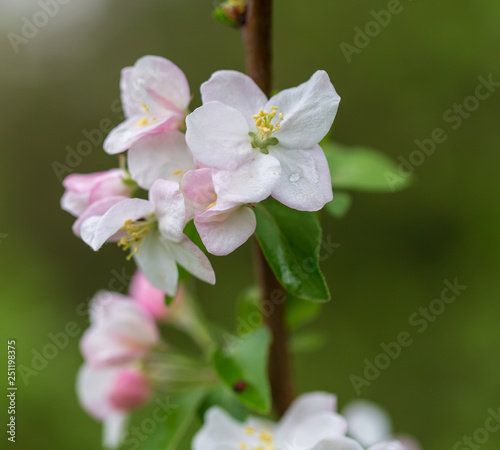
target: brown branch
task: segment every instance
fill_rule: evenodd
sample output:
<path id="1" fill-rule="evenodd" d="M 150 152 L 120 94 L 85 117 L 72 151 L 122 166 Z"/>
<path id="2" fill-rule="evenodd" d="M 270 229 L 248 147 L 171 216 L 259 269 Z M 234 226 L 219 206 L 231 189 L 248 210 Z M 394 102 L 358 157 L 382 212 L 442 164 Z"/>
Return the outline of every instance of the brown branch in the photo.
<path id="1" fill-rule="evenodd" d="M 256 82 L 266 95 L 270 96 L 272 85 L 272 0 L 248 0 L 245 24 L 242 28 L 242 33 L 246 53 L 247 71 L 250 77 Z M 273 335 L 273 339 L 270 350 L 269 365 L 269 375 L 274 409 L 279 416 L 283 415 L 293 401 L 294 395 L 288 340 L 288 332 L 285 322 L 285 301 L 274 302 L 274 311 L 266 317 L 266 321 Z M 274 275 L 257 242 L 255 242 L 255 261 L 256 273 L 260 286 L 262 302 L 272 301 L 277 294 L 284 295 L 284 290 Z"/>
<path id="2" fill-rule="evenodd" d="M 270 314 L 264 314 L 266 322 L 272 333 L 273 339 L 270 350 L 268 370 L 274 409 L 280 418 L 287 410 L 294 398 L 294 393 L 291 367 L 290 354 L 288 346 L 288 332 L 285 322 L 285 307 L 284 290 L 274 275 L 265 258 L 257 241 L 254 241 L 254 258 L 257 278 L 259 282 L 261 293 L 261 300 L 268 305 L 272 303 L 274 307 Z M 279 298 L 280 301 L 274 300 Z"/>
<path id="3" fill-rule="evenodd" d="M 247 70 L 248 75 L 255 81 L 267 96 L 270 96 L 272 85 L 272 0 L 248 0 L 246 14 L 245 24 L 242 28 L 242 34 L 245 47 Z"/>

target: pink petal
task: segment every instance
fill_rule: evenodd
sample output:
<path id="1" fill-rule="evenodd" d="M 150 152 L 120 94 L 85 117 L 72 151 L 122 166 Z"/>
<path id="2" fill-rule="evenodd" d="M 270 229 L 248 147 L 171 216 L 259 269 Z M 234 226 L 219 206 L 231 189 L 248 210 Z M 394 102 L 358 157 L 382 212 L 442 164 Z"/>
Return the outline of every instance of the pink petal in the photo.
<path id="1" fill-rule="evenodd" d="M 153 286 L 141 271 L 137 270 L 131 282 L 129 290 L 130 295 L 142 309 L 157 319 L 163 319 L 167 316 L 169 309 L 165 302 L 165 292 Z"/>
<path id="2" fill-rule="evenodd" d="M 212 169 L 206 168 L 201 168 L 203 169 L 192 170 L 186 173 L 182 180 L 181 184 L 185 197 L 197 205 L 208 205 L 216 200 L 216 196 L 212 179 Z"/>

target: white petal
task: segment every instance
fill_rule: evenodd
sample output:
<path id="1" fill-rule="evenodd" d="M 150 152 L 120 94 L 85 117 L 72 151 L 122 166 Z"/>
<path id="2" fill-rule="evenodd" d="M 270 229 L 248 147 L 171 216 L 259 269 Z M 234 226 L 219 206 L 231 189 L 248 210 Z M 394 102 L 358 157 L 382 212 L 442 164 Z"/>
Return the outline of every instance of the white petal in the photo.
<path id="1" fill-rule="evenodd" d="M 343 417 L 336 413 L 330 412 L 322 412 L 320 413 L 312 414 L 309 418 L 298 424 L 292 433 L 288 438 L 292 442 L 296 443 L 305 448 L 311 448 L 320 441 L 329 438 L 343 437 L 347 430 L 347 423 Z"/>
<path id="2" fill-rule="evenodd" d="M 232 252 L 245 243 L 254 233 L 256 226 L 256 220 L 254 212 L 248 207 L 239 207 L 229 212 L 222 212 L 217 216 L 211 216 L 206 220 L 200 220 L 195 217 L 195 225 L 208 252 L 217 256 L 224 256 Z"/>
<path id="3" fill-rule="evenodd" d="M 280 163 L 273 155 L 265 155 L 258 151 L 255 151 L 251 160 L 236 170 L 231 171 L 223 170 L 214 170 L 213 175 L 213 181 L 216 192 L 219 198 L 227 202 L 244 203 L 256 203 L 264 200 L 269 197 L 280 181 L 281 169 Z"/>
<path id="4" fill-rule="evenodd" d="M 352 440 L 348 438 L 342 437 L 328 439 L 320 442 L 310 450 L 363 450 L 359 444 Z"/>
<path id="5" fill-rule="evenodd" d="M 333 195 L 329 167 L 322 149 L 317 145 L 309 149 L 303 150 L 295 150 L 289 149 L 279 146 L 272 150 L 272 155 L 276 157 L 280 162 L 281 166 L 281 176 L 279 181 L 273 190 L 272 196 L 279 201 L 289 207 L 297 210 L 306 211 L 315 211 L 319 210 L 327 203 L 333 199 Z"/>
<path id="6" fill-rule="evenodd" d="M 368 450 L 405 450 L 404 446 L 399 442 L 397 441 L 386 441 L 388 442 L 383 442 L 375 445 L 368 448 Z"/>
<path id="7" fill-rule="evenodd" d="M 124 225 L 125 221 L 130 220 L 134 221 L 154 213 L 154 207 L 152 203 L 146 200 L 134 198 L 135 199 L 127 199 L 120 202 L 111 207 L 103 216 L 95 216 L 88 219 L 82 224 L 81 231 L 81 236 L 84 241 L 96 251 L 112 236 L 120 230 Z"/>
<path id="8" fill-rule="evenodd" d="M 243 425 L 237 422 L 228 415 L 225 411 L 218 407 L 211 407 L 205 415 L 205 423 L 193 440 L 193 450 L 229 450 L 240 449 L 239 445 L 244 437 L 244 432 Z"/>
<path id="9" fill-rule="evenodd" d="M 103 433 L 103 445 L 105 448 L 114 449 L 118 448 L 122 442 L 125 436 L 125 432 L 127 427 L 129 416 L 128 414 L 120 412 L 116 412 L 106 417 L 103 426 L 104 426 Z"/>
<path id="10" fill-rule="evenodd" d="M 128 149 L 136 142 L 143 137 L 152 134 L 177 130 L 179 125 L 179 121 L 177 116 L 173 114 L 166 115 L 159 120 L 155 120 L 150 114 L 145 114 L 141 116 L 132 116 L 113 129 L 106 138 L 103 144 L 104 150 L 109 154 L 118 154 Z M 148 124 L 142 126 L 141 121 L 145 118 L 149 120 Z"/>
<path id="11" fill-rule="evenodd" d="M 176 295 L 178 284 L 178 269 L 173 255 L 169 247 L 165 245 L 158 231 L 152 231 L 147 234 L 134 258 L 139 268 L 147 278 L 152 285 L 157 288 L 166 292 L 170 296 Z"/>
<path id="12" fill-rule="evenodd" d="M 167 242 L 163 239 L 164 245 L 167 245 L 176 261 L 179 264 L 196 277 L 210 284 L 215 284 L 215 274 L 210 262 L 206 256 L 185 234 L 182 241 L 178 243 L 170 241 Z"/>
<path id="13" fill-rule="evenodd" d="M 125 67 L 121 72 L 120 86 L 122 107 L 127 118 L 134 116 L 139 115 L 144 112 L 141 99 L 134 96 L 134 72 L 135 72 L 133 67 Z"/>
<path id="14" fill-rule="evenodd" d="M 166 239 L 178 242 L 182 240 L 184 226 L 185 224 L 186 210 L 183 196 L 178 183 L 166 180 L 157 180 L 152 187 L 149 193 L 150 200 L 154 205 L 160 232 Z"/>
<path id="15" fill-rule="evenodd" d="M 348 434 L 356 440 L 366 447 L 373 445 L 390 437 L 392 433 L 392 424 L 389 416 L 387 412 L 373 402 L 362 400 L 355 400 L 345 406 L 341 414 L 348 420 Z"/>
<path id="16" fill-rule="evenodd" d="M 78 372 L 76 386 L 78 397 L 83 408 L 90 414 L 97 419 L 102 421 L 114 411 L 114 410 L 108 398 L 115 378 L 121 369 L 120 367 L 110 367 L 95 369 L 87 365 L 83 365 Z"/>
<path id="17" fill-rule="evenodd" d="M 284 147 L 299 149 L 311 147 L 320 142 L 330 129 L 336 115 L 340 99 L 329 79 L 328 74 L 323 71 L 317 71 L 308 81 L 296 87 L 284 90 L 270 99 L 264 110 L 268 111 L 271 106 L 278 107 L 284 118 L 281 124 L 281 128 L 274 135 Z"/>
<path id="18" fill-rule="evenodd" d="M 333 395 L 322 392 L 314 392 L 302 395 L 294 401 L 280 422 L 277 429 L 277 436 L 281 440 L 285 439 L 293 433 L 295 429 L 301 425 L 305 421 L 312 416 L 326 412 L 335 413 L 337 401 L 335 396 Z"/>
<path id="19" fill-rule="evenodd" d="M 130 147 L 128 154 L 128 167 L 132 177 L 143 189 L 150 189 L 154 182 L 158 179 L 162 179 L 174 181 L 180 183 L 184 173 L 196 167 L 193 161 L 193 157 L 185 141 L 185 136 L 178 131 L 169 132 L 151 135 L 142 138 Z"/>
<path id="20" fill-rule="evenodd" d="M 75 192 L 67 190 L 63 195 L 60 202 L 61 208 L 76 217 L 80 216 L 85 210 L 87 206 L 88 193 L 82 194 Z"/>
<path id="21" fill-rule="evenodd" d="M 202 84 L 201 89 L 203 104 L 214 101 L 219 101 L 241 112 L 251 127 L 254 126 L 255 121 L 251 117 L 256 114 L 263 108 L 267 101 L 267 97 L 252 79 L 248 76 L 240 72 L 223 70 L 215 72 L 208 81 Z"/>
<path id="22" fill-rule="evenodd" d="M 422 450 L 422 447 L 420 443 L 412 436 L 411 436 L 404 434 L 398 434 L 393 437 L 402 444 L 404 450 Z"/>
<path id="23" fill-rule="evenodd" d="M 186 134 L 186 140 L 196 160 L 206 166 L 220 169 L 233 170 L 245 163 L 253 155 L 249 134 L 250 129 L 244 117 L 235 109 L 218 102 L 210 102 L 197 109 L 186 118 L 187 129 Z"/>
<path id="24" fill-rule="evenodd" d="M 112 196 L 100 200 L 87 207 L 84 212 L 80 215 L 71 228 L 76 236 L 81 236 L 81 228 L 84 222 L 90 218 L 96 216 L 103 216 L 111 207 L 124 200 L 128 200 L 128 197 L 122 196 Z"/>

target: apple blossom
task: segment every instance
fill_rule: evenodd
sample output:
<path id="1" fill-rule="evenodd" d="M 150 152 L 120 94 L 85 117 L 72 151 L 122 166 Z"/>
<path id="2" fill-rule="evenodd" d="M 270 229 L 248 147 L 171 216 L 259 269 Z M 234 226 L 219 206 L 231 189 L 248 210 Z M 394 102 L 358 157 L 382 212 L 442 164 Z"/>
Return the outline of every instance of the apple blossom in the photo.
<path id="1" fill-rule="evenodd" d="M 81 352 L 90 366 L 100 367 L 112 364 L 129 362 L 145 356 L 160 339 L 158 330 L 154 318 L 148 314 L 131 298 L 118 293 L 102 291 L 95 295 L 90 304 L 90 316 L 91 324 L 82 337 L 80 344 Z"/>
<path id="2" fill-rule="evenodd" d="M 165 180 L 157 180 L 149 192 L 149 200 L 136 198 L 123 200 L 113 205 L 104 214 L 88 217 L 81 225 L 81 238 L 96 251 L 107 241 L 120 239 L 118 243 L 134 257 L 139 267 L 154 287 L 164 291 L 171 296 L 175 295 L 178 285 L 178 264 L 199 278 L 211 284 L 215 284 L 215 275 L 207 257 L 183 232 L 186 219 L 186 209 L 183 196 L 179 186 L 176 182 Z"/>
<path id="3" fill-rule="evenodd" d="M 195 205 L 194 216 L 194 223 L 204 244 L 209 252 L 215 255 L 222 256 L 230 253 L 247 241 L 254 232 L 256 227 L 256 220 L 254 212 L 247 205 L 219 200 L 212 180 L 212 169 L 204 168 L 190 171 L 185 175 L 182 181 L 182 187 L 185 197 Z"/>
<path id="4" fill-rule="evenodd" d="M 144 56 L 137 61 L 133 67 L 127 67 L 122 70 L 120 85 L 121 93 L 121 98 L 126 120 L 117 127 L 113 129 L 104 142 L 104 150 L 110 154 L 120 153 L 128 149 L 142 137 L 152 134 L 176 131 L 184 127 L 184 120 L 191 97 L 188 82 L 182 70 L 170 61 L 164 58 L 156 56 Z"/>
<path id="5" fill-rule="evenodd" d="M 213 407 L 207 412 L 204 425 L 195 437 L 192 446 L 193 450 L 230 450 L 235 449 L 256 450 L 260 449 L 273 450 L 284 450 L 297 448 L 301 450 L 324 449 L 350 449 L 357 450 L 358 447 L 338 447 L 318 446 L 323 440 L 339 438 L 345 435 L 347 424 L 345 420 L 335 412 L 336 406 L 336 396 L 318 392 L 304 395 L 298 398 L 292 405 L 281 421 L 277 424 L 258 418 L 249 418 L 244 423 L 240 423 L 231 418 L 226 412 L 217 407 Z"/>
<path id="6" fill-rule="evenodd" d="M 365 447 L 374 446 L 370 449 L 378 448 L 379 443 L 392 439 L 397 439 L 402 450 L 421 450 L 420 446 L 413 438 L 406 436 L 393 436 L 391 418 L 385 410 L 375 403 L 365 400 L 356 400 L 347 404 L 342 410 L 342 414 L 346 419 L 348 423 L 348 435 L 357 441 Z"/>
<path id="7" fill-rule="evenodd" d="M 306 82 L 297 87 L 285 90 L 268 99 L 256 84 L 246 75 L 232 71 L 217 71 L 201 88 L 203 105 L 187 117 L 186 140 L 197 162 L 214 169 L 214 184 L 221 199 L 242 203 L 259 202 L 271 195 L 285 205 L 298 210 L 315 211 L 320 209 L 333 198 L 329 168 L 324 153 L 318 144 L 325 136 L 333 123 L 340 100 L 325 71 L 318 71 Z"/>
<path id="8" fill-rule="evenodd" d="M 108 366 L 96 369 L 88 365 L 83 365 L 78 374 L 77 381 L 77 392 L 81 403 L 84 409 L 95 418 L 104 423 L 103 444 L 106 448 L 117 448 L 123 439 L 130 411 L 143 405 L 150 399 L 151 390 L 148 380 L 142 372 L 132 366 Z"/>
<path id="9" fill-rule="evenodd" d="M 80 216 L 89 206 L 98 201 L 111 196 L 130 196 L 133 190 L 133 186 L 129 183 L 125 182 L 126 178 L 126 173 L 120 169 L 112 169 L 107 171 L 88 174 L 72 174 L 67 176 L 63 181 L 63 185 L 66 189 L 61 199 L 61 205 L 62 209 L 70 213 L 76 217 Z"/>

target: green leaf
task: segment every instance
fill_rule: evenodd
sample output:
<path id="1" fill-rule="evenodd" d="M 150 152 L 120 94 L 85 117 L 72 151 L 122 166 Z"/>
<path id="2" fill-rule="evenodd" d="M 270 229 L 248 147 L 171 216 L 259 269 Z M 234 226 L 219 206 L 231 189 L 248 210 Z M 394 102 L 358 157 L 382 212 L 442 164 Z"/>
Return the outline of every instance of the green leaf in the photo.
<path id="1" fill-rule="evenodd" d="M 340 191 L 335 191 L 334 196 L 332 201 L 325 205 L 325 208 L 328 213 L 334 217 L 339 218 L 343 218 L 347 213 L 351 206 L 352 202 L 352 196 L 348 193 Z"/>
<path id="2" fill-rule="evenodd" d="M 321 304 L 316 302 L 306 301 L 293 296 L 288 296 L 286 302 L 285 318 L 287 326 L 290 330 L 295 330 L 314 320 L 319 314 L 321 310 Z"/>
<path id="3" fill-rule="evenodd" d="M 157 430 L 144 444 L 143 450 L 177 450 L 179 442 L 182 438 L 195 418 L 198 409 L 202 403 L 207 393 L 207 389 L 200 389 L 180 394 L 170 396 L 165 400 L 160 400 L 157 407 L 162 409 L 162 413 L 157 416 L 165 419 L 159 426 Z M 168 406 L 162 407 L 163 402 Z"/>
<path id="4" fill-rule="evenodd" d="M 322 234 L 320 225 L 313 213 L 292 210 L 272 199 L 255 206 L 257 221 L 256 235 L 265 257 L 281 285 L 290 293 L 305 300 L 324 302 L 330 300 L 330 294 L 324 277 L 319 267 L 319 253 Z"/>
<path id="5" fill-rule="evenodd" d="M 207 410 L 214 406 L 219 406 L 229 413 L 234 418 L 243 422 L 248 416 L 250 410 L 239 401 L 235 396 L 232 390 L 228 388 L 225 384 L 219 382 L 208 394 L 199 411 L 199 415 L 202 420 Z"/>
<path id="6" fill-rule="evenodd" d="M 323 147 L 330 169 L 333 187 L 343 189 L 363 191 L 382 192 L 394 192 L 408 187 L 411 183 L 411 177 L 404 177 L 400 176 L 397 163 L 386 155 L 376 150 L 369 148 L 360 146 L 348 147 L 337 143 L 329 142 L 324 142 Z"/>
<path id="7" fill-rule="evenodd" d="M 236 339 L 230 348 L 216 350 L 213 355 L 214 366 L 220 378 L 232 391 L 241 403 L 259 412 L 266 413 L 270 411 L 271 401 L 267 370 L 268 353 L 271 340 L 270 332 L 266 328 L 262 327 L 252 332 L 248 337 Z"/>

